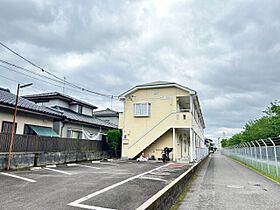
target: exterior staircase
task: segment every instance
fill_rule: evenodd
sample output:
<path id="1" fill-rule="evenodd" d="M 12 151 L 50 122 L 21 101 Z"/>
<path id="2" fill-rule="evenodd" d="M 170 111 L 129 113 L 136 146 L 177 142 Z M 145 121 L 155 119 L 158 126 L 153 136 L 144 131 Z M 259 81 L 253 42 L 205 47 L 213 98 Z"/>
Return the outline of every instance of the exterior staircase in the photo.
<path id="1" fill-rule="evenodd" d="M 169 113 L 160 120 L 153 126 L 139 137 L 131 144 L 128 147 L 128 158 L 129 158 L 133 159 L 143 151 L 149 146 L 152 144 L 165 133 L 171 128 L 175 127 L 176 128 L 187 128 L 188 123 L 185 121 L 192 118 L 190 113 L 178 113 L 176 111 L 172 111 Z M 186 117 L 188 114 L 190 115 L 190 117 Z M 181 115 L 185 115 L 185 117 L 184 117 Z M 189 124 L 191 125 L 191 120 Z"/>

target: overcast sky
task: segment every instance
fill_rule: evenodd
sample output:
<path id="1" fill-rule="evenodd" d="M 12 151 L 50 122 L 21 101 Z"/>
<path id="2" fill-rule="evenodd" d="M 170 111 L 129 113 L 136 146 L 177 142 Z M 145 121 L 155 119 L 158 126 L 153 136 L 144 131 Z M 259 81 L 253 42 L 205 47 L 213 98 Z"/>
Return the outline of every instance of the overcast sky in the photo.
<path id="1" fill-rule="evenodd" d="M 262 116 L 262 111 L 268 106 L 270 102 L 280 98 L 280 55 L 280 1 L 236 0 L 227 1 L 223 0 L 210 1 L 200 0 L 170 1 L 164 0 L 144 1 L 134 0 L 128 1 L 124 0 L 98 1 L 90 0 L 76 1 L 62 0 L 44 1 L 0 0 L 0 41 L 39 65 L 62 78 L 66 76 L 66 80 L 89 89 L 108 94 L 118 95 L 135 85 L 158 80 L 162 80 L 176 82 L 193 89 L 198 92 L 206 126 L 205 137 L 214 138 L 228 136 L 240 131 L 248 120 L 255 119 Z M 16 82 L 33 82 L 34 86 L 22 89 L 21 95 L 41 92 L 56 91 L 62 92 L 62 85 L 55 86 L 26 76 L 0 66 L 0 86 L 9 88 L 12 92 L 16 92 Z M 65 93 L 94 104 L 102 108 L 111 107 L 110 99 L 66 88 Z M 39 73 L 38 69 L 33 67 L 0 46 L 0 59 L 8 61 Z M 114 101 L 113 108 L 122 112 L 121 102 Z"/>

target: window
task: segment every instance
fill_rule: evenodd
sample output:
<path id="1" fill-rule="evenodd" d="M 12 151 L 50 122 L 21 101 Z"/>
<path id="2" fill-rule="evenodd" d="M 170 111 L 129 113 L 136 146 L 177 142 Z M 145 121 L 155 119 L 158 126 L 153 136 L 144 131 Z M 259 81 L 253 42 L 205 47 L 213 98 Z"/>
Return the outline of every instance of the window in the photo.
<path id="1" fill-rule="evenodd" d="M 76 130 L 67 130 L 67 137 L 69 138 L 82 139 L 82 131 Z"/>
<path id="2" fill-rule="evenodd" d="M 1 132 L 4 133 L 12 133 L 12 127 L 13 123 L 11 122 L 3 121 L 2 123 L 2 127 Z M 17 123 L 15 123 L 14 133 L 16 133 L 17 127 Z"/>
<path id="3" fill-rule="evenodd" d="M 78 105 L 78 113 L 82 114 L 82 106 L 80 105 Z"/>
<path id="4" fill-rule="evenodd" d="M 72 131 L 72 138 L 79 139 L 83 138 L 82 137 L 82 132 L 80 131 Z"/>
<path id="5" fill-rule="evenodd" d="M 134 105 L 134 116 L 136 117 L 151 116 L 151 104 L 149 103 L 137 103 L 135 104 Z"/>

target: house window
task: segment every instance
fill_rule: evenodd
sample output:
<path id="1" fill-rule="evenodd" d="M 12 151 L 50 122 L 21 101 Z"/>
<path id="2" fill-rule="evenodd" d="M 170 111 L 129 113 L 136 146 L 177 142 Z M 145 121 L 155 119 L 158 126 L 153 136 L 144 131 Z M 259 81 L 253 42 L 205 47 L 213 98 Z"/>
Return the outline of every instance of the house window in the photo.
<path id="1" fill-rule="evenodd" d="M 1 132 L 4 133 L 12 133 L 12 127 L 13 123 L 11 122 L 3 121 L 2 123 L 2 127 Z M 15 123 L 14 133 L 16 133 L 17 127 L 17 123 Z"/>
<path id="2" fill-rule="evenodd" d="M 80 131 L 72 131 L 72 138 L 78 139 L 82 139 L 82 132 Z"/>
<path id="3" fill-rule="evenodd" d="M 69 138 L 82 139 L 82 131 L 76 130 L 67 130 L 67 137 Z"/>
<path id="4" fill-rule="evenodd" d="M 82 114 L 82 106 L 80 105 L 78 105 L 78 113 Z"/>
<path id="5" fill-rule="evenodd" d="M 134 116 L 137 117 L 142 117 L 151 116 L 151 104 L 149 103 L 138 103 L 134 104 Z"/>

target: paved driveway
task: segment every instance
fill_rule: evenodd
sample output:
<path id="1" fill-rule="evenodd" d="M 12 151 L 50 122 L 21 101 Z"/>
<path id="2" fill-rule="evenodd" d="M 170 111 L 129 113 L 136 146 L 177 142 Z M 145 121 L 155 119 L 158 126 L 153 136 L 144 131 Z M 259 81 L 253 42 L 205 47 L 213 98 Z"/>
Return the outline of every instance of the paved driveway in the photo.
<path id="1" fill-rule="evenodd" d="M 115 161 L 111 162 L 86 162 L 78 164 L 60 165 L 54 168 L 45 168 L 34 171 L 16 171 L 0 173 L 0 209 L 78 209 L 82 208 L 89 209 L 135 209 L 185 171 L 191 166 L 187 164 L 177 164 L 169 165 L 170 163 L 165 164 L 158 162 L 148 162 L 120 161 Z"/>
<path id="2" fill-rule="evenodd" d="M 280 185 L 244 166 L 218 153 L 212 154 L 198 175 L 197 179 L 193 182 L 192 186 L 187 193 L 179 208 L 183 210 L 188 209 L 246 209 L 280 209 Z"/>

